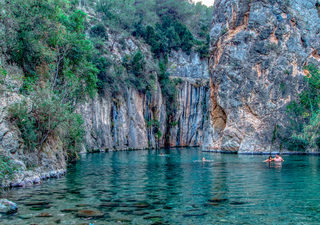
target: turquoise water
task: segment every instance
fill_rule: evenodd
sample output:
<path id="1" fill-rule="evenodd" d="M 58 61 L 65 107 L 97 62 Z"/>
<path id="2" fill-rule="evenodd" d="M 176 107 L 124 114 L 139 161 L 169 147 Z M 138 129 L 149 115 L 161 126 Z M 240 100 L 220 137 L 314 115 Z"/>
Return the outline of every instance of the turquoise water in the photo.
<path id="1" fill-rule="evenodd" d="M 236 155 L 204 153 L 198 148 L 182 148 L 178 149 L 125 152 L 114 152 L 91 154 L 83 156 L 77 165 L 69 170 L 66 177 L 46 181 L 42 185 L 28 188 L 13 190 L 9 199 L 16 202 L 19 207 L 19 214 L 12 216 L 4 217 L 0 219 L 1 224 L 138 224 L 313 224 L 320 224 L 320 158 L 313 156 L 283 156 L 285 161 L 281 164 L 270 163 L 262 163 L 268 156 Z M 103 218 L 86 219 L 77 217 L 77 211 L 85 209 L 99 211 Z M 49 213 L 53 217 L 36 217 L 42 213 Z M 201 162 L 202 156 L 211 161 Z M 42 205 L 31 205 L 41 201 Z M 167 156 L 160 156 L 161 152 Z"/>

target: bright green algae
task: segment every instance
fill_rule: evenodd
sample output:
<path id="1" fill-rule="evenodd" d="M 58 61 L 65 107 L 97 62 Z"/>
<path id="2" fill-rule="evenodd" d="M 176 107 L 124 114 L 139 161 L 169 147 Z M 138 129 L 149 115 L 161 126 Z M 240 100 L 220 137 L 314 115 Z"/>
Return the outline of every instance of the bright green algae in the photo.
<path id="1" fill-rule="evenodd" d="M 315 156 L 283 156 L 285 161 L 281 164 L 270 163 L 263 163 L 267 156 L 236 155 L 204 153 L 198 148 L 182 148 L 182 149 L 138 151 L 130 152 L 113 152 L 84 155 L 75 167 L 69 169 L 67 176 L 59 179 L 46 181 L 41 185 L 28 188 L 13 190 L 9 199 L 17 203 L 19 207 L 19 214 L 12 216 L 2 216 L 0 224 L 120 224 L 259 224 L 315 224 L 320 222 L 320 196 L 319 192 L 320 180 L 319 172 L 320 158 Z M 201 162 L 204 156 L 209 162 Z M 160 156 L 161 152 L 167 156 Z M 40 215 L 50 217 L 36 217 Z"/>

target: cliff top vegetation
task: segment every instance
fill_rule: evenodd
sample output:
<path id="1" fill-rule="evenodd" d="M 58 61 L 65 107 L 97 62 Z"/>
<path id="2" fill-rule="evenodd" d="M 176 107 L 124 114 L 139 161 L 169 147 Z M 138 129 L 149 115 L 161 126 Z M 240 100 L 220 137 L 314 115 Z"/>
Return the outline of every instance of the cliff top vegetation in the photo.
<path id="1" fill-rule="evenodd" d="M 25 151 L 36 151 L 40 152 L 44 143 L 53 137 L 59 137 L 66 152 L 66 157 L 70 160 L 77 158 L 78 147 L 84 133 L 82 120 L 74 111 L 75 103 L 84 100 L 88 97 L 92 98 L 98 93 L 116 96 L 122 92 L 128 87 L 133 87 L 145 93 L 151 92 L 157 76 L 165 96 L 169 99 L 175 99 L 174 83 L 169 79 L 169 75 L 166 71 L 167 57 L 171 50 L 182 50 L 189 53 L 193 50 L 197 51 L 203 58 L 208 57 L 209 35 L 212 9 L 202 4 L 186 0 L 130 0 L 126 1 L 110 0 L 13 0 L 8 2 L 0 1 L 0 45 L 2 53 L 6 59 L 6 63 L 18 65 L 24 71 L 23 84 L 19 93 L 34 101 L 31 107 L 24 102 L 14 105 L 10 112 L 10 121 L 20 129 Z M 126 48 L 125 35 L 129 36 L 133 35 L 142 42 L 150 45 L 156 67 L 156 74 L 149 72 L 144 53 L 140 51 L 125 56 L 120 64 L 111 59 L 112 52 L 104 46 L 110 33 L 118 33 L 123 38 L 116 40 Z M 174 109 L 175 105 L 167 105 L 169 109 Z M 167 101 L 171 104 L 175 101 Z"/>

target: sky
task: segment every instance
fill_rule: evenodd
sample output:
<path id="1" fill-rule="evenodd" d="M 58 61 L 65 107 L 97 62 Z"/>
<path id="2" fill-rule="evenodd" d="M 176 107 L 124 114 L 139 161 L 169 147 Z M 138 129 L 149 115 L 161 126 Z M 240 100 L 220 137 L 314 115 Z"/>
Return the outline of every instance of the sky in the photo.
<path id="1" fill-rule="evenodd" d="M 202 3 L 208 6 L 212 6 L 214 4 L 214 0 L 195 0 L 195 2 L 201 1 Z"/>

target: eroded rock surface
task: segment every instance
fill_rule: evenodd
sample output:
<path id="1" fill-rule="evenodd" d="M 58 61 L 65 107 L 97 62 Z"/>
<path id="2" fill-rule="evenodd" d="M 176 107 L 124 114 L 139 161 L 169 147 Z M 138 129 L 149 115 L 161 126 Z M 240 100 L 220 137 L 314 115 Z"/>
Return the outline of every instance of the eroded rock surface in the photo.
<path id="1" fill-rule="evenodd" d="M 18 212 L 18 209 L 17 204 L 6 199 L 1 199 L 0 202 L 0 214 L 12 214 Z"/>
<path id="2" fill-rule="evenodd" d="M 206 125 L 207 129 L 203 146 L 203 150 L 218 150 L 243 153 L 254 153 L 279 151 L 279 143 L 272 141 L 276 126 L 286 127 L 287 123 L 286 108 L 289 103 L 294 100 L 297 94 L 303 90 L 304 84 L 303 78 L 305 74 L 303 70 L 304 66 L 312 63 L 319 66 L 320 57 L 318 53 L 320 46 L 319 38 L 320 24 L 319 13 L 316 6 L 318 0 L 289 0 L 285 1 L 259 0 L 216 0 L 214 7 L 213 27 L 211 31 L 210 68 L 211 81 L 210 85 L 211 93 L 210 119 Z"/>
<path id="3" fill-rule="evenodd" d="M 15 104 L 26 102 L 31 111 L 31 100 L 27 97 L 19 93 L 19 89 L 21 88 L 24 74 L 20 68 L 16 65 L 8 63 L 3 54 L 0 54 L 0 69 L 6 72 L 4 73 L 0 73 L 0 143 L 0 155 L 8 159 L 10 164 L 16 168 L 12 177 L 7 176 L 2 181 L 1 185 L 6 186 L 23 187 L 41 183 L 41 179 L 46 179 L 52 177 L 58 177 L 65 174 L 66 166 L 65 153 L 62 148 L 60 139 L 54 137 L 50 138 L 45 142 L 41 154 L 37 151 L 25 151 L 23 146 L 24 142 L 19 129 L 10 119 L 9 112 L 11 107 Z"/>
<path id="4" fill-rule="evenodd" d="M 178 94 L 178 107 L 175 111 L 172 122 L 168 124 L 168 119 L 165 100 L 159 83 L 156 78 L 155 87 L 151 95 L 144 94 L 133 88 L 128 88 L 122 96 L 111 97 L 110 94 L 100 95 L 84 104 L 78 106 L 77 112 L 83 116 L 86 128 L 86 146 L 83 147 L 83 151 L 88 150 L 126 150 L 162 147 L 167 144 L 172 147 L 179 146 L 199 146 L 203 143 L 204 135 L 204 126 L 205 122 L 208 117 L 207 105 L 209 89 L 208 86 L 209 77 L 208 60 L 201 59 L 197 53 L 193 52 L 189 55 L 181 51 L 175 52 L 173 50 L 168 58 L 168 71 L 173 79 L 178 80 L 177 90 Z M 125 55 L 130 55 L 140 49 L 146 57 L 146 61 L 150 65 L 154 64 L 154 60 L 148 46 L 139 42 L 133 38 L 126 38 L 126 50 L 117 41 L 119 37 L 109 34 L 109 43 L 105 44 L 112 46 L 112 53 L 115 59 L 120 62 Z M 157 133 L 159 129 L 161 136 L 159 139 Z M 152 73 L 157 77 L 157 73 L 149 71 Z M 170 135 L 165 135 L 168 131 Z"/>

